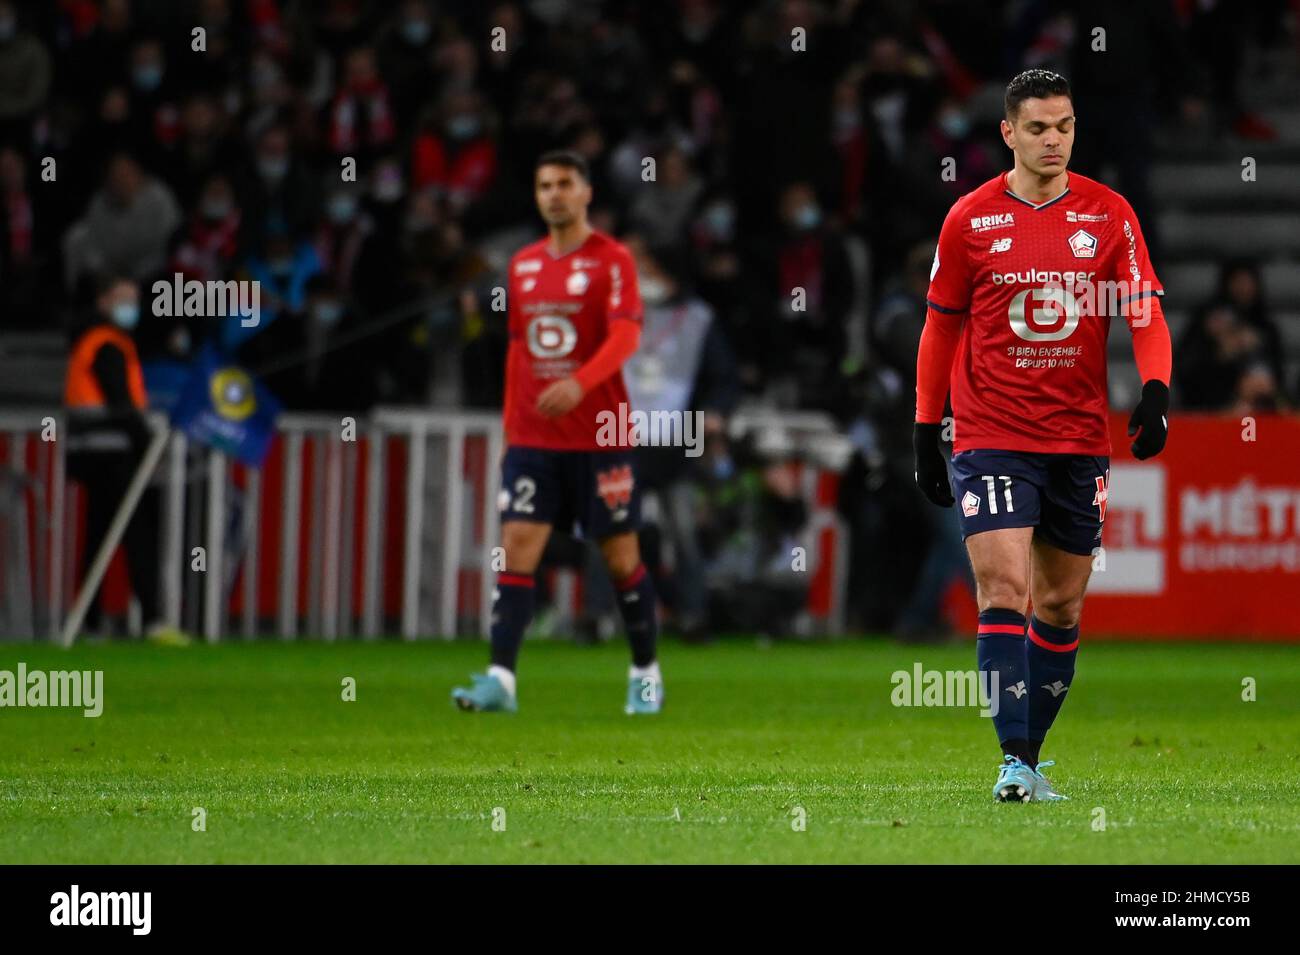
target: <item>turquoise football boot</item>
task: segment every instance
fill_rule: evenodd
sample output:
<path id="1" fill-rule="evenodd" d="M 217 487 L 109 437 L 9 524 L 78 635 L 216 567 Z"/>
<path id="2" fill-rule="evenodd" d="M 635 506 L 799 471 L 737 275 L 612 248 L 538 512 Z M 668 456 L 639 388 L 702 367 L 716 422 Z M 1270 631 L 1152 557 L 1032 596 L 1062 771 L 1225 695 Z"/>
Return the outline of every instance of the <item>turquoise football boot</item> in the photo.
<path id="1" fill-rule="evenodd" d="M 993 790 L 994 800 L 1000 802 L 1029 802 L 1032 798 L 1037 779 L 1033 769 L 1016 757 L 1004 754 L 1004 763 L 1000 766 L 998 779 Z"/>
<path id="2" fill-rule="evenodd" d="M 662 680 L 649 676 L 642 677 L 629 677 L 625 710 L 626 715 L 647 715 L 658 714 L 661 710 L 664 691 Z"/>
<path id="3" fill-rule="evenodd" d="M 452 700 L 462 710 L 472 712 L 506 712 L 513 713 L 517 711 L 516 697 L 508 692 L 501 682 L 496 676 L 476 673 L 471 675 L 473 687 L 458 687 L 452 690 Z"/>
<path id="4" fill-rule="evenodd" d="M 1032 801 L 1044 801 L 1051 802 L 1068 800 L 1068 797 L 1056 791 L 1049 779 L 1042 772 L 1042 768 L 1054 765 L 1054 761 L 1040 761 L 1034 771 L 1035 783 L 1031 796 Z"/>

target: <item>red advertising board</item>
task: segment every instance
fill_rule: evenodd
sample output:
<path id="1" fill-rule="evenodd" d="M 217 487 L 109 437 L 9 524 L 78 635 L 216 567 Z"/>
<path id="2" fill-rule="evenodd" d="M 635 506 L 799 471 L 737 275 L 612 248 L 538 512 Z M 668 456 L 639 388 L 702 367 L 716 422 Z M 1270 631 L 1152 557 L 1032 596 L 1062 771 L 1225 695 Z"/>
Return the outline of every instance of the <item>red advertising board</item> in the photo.
<path id="1" fill-rule="evenodd" d="M 1168 445 L 1159 457 L 1141 463 L 1130 455 L 1125 416 L 1112 416 L 1112 457 L 1102 552 L 1098 553 L 1084 611 L 1083 627 L 1089 634 L 1163 638 L 1239 638 L 1300 641 L 1300 416 L 1262 415 L 1253 418 L 1179 415 L 1172 418 Z"/>

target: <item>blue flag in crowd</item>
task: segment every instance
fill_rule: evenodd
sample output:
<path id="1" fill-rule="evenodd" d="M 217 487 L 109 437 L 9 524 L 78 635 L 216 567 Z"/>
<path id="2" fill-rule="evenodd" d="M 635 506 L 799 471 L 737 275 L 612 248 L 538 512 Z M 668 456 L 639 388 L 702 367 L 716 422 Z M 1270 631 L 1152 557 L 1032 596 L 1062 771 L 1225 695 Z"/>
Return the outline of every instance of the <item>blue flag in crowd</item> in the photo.
<path id="1" fill-rule="evenodd" d="M 173 426 L 183 431 L 189 439 L 215 448 L 254 468 L 261 465 L 268 451 L 280 405 L 273 395 L 242 368 L 221 358 L 212 346 L 207 346 L 199 354 L 171 412 Z"/>

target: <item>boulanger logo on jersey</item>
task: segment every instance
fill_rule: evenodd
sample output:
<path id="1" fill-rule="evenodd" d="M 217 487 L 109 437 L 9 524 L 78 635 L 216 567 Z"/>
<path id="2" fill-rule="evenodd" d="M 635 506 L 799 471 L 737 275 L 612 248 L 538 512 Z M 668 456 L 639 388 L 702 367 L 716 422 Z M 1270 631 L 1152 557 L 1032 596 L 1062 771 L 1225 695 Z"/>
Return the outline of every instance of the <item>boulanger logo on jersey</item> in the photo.
<path id="1" fill-rule="evenodd" d="M 1079 324 L 1080 312 L 1074 296 L 1061 287 L 1047 287 L 1038 289 L 1024 289 L 1014 296 L 1008 308 L 1008 317 L 1012 329 L 1019 338 L 1026 341 L 1043 342 L 1059 341 L 1069 337 Z M 1030 304 L 1053 305 L 1056 308 L 1038 307 L 1029 308 Z"/>
<path id="2" fill-rule="evenodd" d="M 993 272 L 990 279 L 994 285 L 1009 285 L 1020 284 L 1045 286 L 1050 285 L 1058 285 L 1073 289 L 1082 287 L 1096 275 L 1095 271 L 1063 271 L 1030 269 L 1022 271 Z"/>
<path id="3" fill-rule="evenodd" d="M 535 357 L 541 359 L 557 359 L 568 355 L 576 346 L 578 337 L 576 327 L 568 318 L 558 315 L 539 315 L 528 323 L 526 335 L 529 351 Z"/>

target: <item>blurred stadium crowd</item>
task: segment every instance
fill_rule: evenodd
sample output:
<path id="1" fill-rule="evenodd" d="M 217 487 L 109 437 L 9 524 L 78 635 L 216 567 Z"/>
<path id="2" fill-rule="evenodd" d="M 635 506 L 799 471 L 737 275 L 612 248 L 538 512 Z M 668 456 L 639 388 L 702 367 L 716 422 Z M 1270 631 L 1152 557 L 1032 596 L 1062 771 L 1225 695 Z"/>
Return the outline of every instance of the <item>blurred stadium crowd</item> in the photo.
<path id="1" fill-rule="evenodd" d="M 73 328 L 88 306 L 90 282 L 105 272 L 133 277 L 146 305 L 154 278 L 259 278 L 265 295 L 261 325 L 142 315 L 136 336 L 143 358 L 184 360 L 208 341 L 255 370 L 290 409 L 363 411 L 379 403 L 491 408 L 501 403 L 506 316 L 490 306 L 508 255 L 540 231 L 531 196 L 532 160 L 546 148 L 575 148 L 593 166 L 596 224 L 634 244 L 648 308 L 659 316 L 646 332 L 650 359 L 685 310 L 707 327 L 689 354 L 659 363 L 698 371 L 678 404 L 707 411 L 713 440 L 704 458 L 664 466 L 661 485 L 695 489 L 676 557 L 758 580 L 805 518 L 778 448 L 725 444 L 725 420 L 742 406 L 827 412 L 853 444 L 838 505 L 851 531 L 851 625 L 930 630 L 942 586 L 965 568 L 954 526 L 916 535 L 927 514 L 912 489 L 909 440 L 915 355 L 936 231 L 952 200 L 1008 166 L 997 128 L 1006 77 L 1030 65 L 1058 69 L 1072 79 L 1082 124 L 1072 169 L 1109 180 L 1133 202 L 1161 264 L 1150 182 L 1153 131 L 1169 125 L 1259 141 L 1277 132 L 1244 106 L 1238 83 L 1248 51 L 1294 43 L 1288 0 L 1208 1 L 807 0 L 658 2 L 367 0 L 57 0 L 28 4 L 0 0 L 0 329 Z M 1223 410 L 1288 408 L 1296 395 L 1254 261 L 1224 262 L 1221 288 L 1176 335 L 1176 401 L 1184 408 Z M 787 617 L 779 581 L 770 605 L 740 602 L 750 628 Z M 704 626 L 704 596 L 677 595 L 684 628 Z M 1107 55 L 1089 56 L 1093 23 L 1108 24 Z M 641 366 L 647 394 L 672 372 Z M 942 157 L 955 157 L 955 182 L 940 179 Z M 794 28 L 807 29 L 806 52 L 790 49 Z M 58 163 L 55 183 L 41 180 L 45 157 Z M 356 159 L 356 182 L 340 177 L 344 159 Z M 202 26 L 207 50 L 192 49 L 192 28 Z M 791 308 L 794 288 L 807 290 L 803 309 Z M 655 158 L 653 183 L 643 179 L 645 157 Z M 704 577 L 680 574 L 678 592 Z"/>

